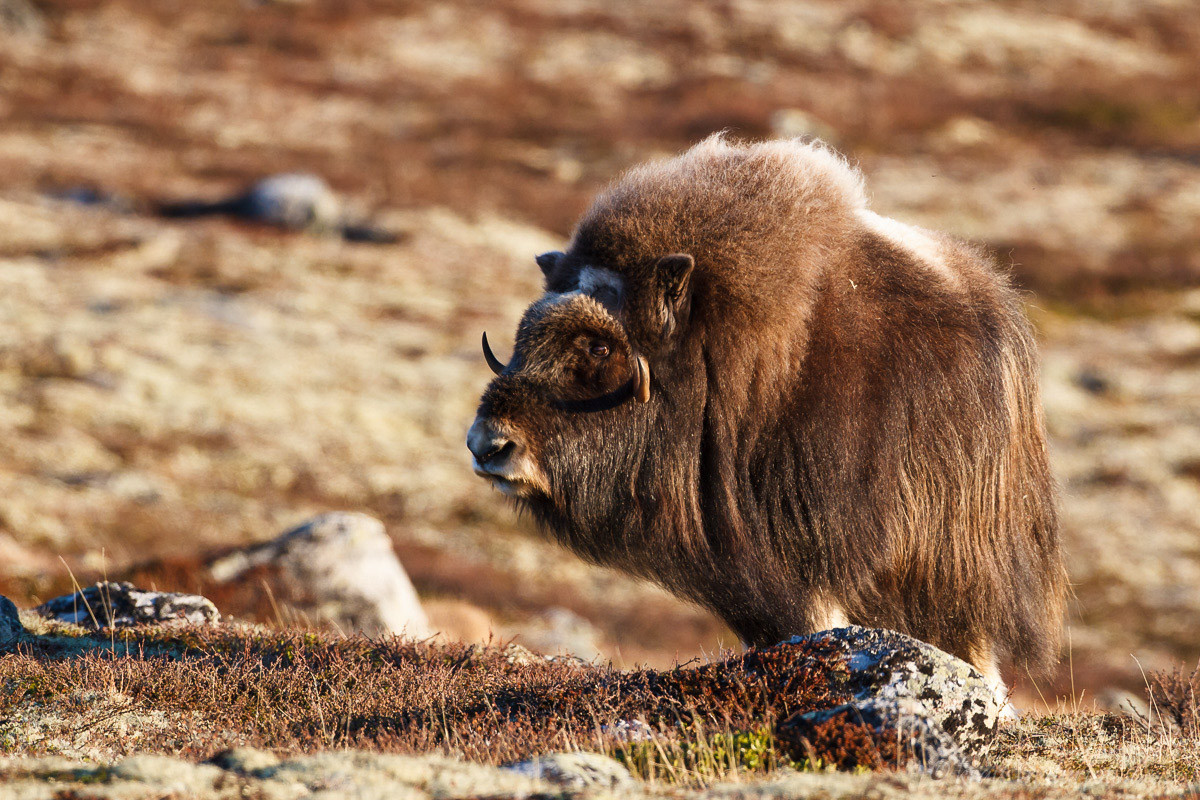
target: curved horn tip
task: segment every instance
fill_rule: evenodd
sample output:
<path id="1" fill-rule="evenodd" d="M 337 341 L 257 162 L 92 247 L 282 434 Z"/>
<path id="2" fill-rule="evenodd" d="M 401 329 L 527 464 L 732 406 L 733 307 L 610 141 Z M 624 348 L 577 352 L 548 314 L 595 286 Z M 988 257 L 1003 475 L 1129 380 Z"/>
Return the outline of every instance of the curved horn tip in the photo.
<path id="1" fill-rule="evenodd" d="M 499 361 L 492 351 L 487 338 L 486 331 L 482 336 L 482 346 L 485 359 L 490 369 L 497 375 L 501 375 L 506 368 L 505 364 Z"/>
<path id="2" fill-rule="evenodd" d="M 636 396 L 639 403 L 644 404 L 648 402 L 650 398 L 650 373 L 648 363 L 645 357 L 639 355 L 636 360 L 636 373 L 637 377 Z"/>

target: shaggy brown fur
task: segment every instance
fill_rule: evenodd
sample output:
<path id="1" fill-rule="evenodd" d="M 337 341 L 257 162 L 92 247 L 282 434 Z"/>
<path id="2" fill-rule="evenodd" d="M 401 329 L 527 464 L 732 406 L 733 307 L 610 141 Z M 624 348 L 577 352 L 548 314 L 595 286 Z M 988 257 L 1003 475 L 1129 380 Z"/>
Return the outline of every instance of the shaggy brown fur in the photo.
<path id="1" fill-rule="evenodd" d="M 949 238 L 900 226 L 867 212 L 859 175 L 822 146 L 788 141 L 737 146 L 715 136 L 675 159 L 638 167 L 616 183 L 581 220 L 568 251 L 540 256 L 548 293 L 522 319 L 513 360 L 482 397 L 477 425 L 516 441 L 539 476 L 536 489 L 496 477 L 561 541 L 587 558 L 653 579 L 717 612 L 747 643 L 769 644 L 844 617 L 853 623 L 907 632 L 993 671 L 998 660 L 1045 668 L 1056 658 L 1065 584 L 1038 389 L 1035 344 L 1018 297 L 982 254 Z M 630 375 L 631 360 L 640 354 L 650 363 L 652 399 L 588 414 L 559 411 L 554 399 L 606 392 Z M 610 345 L 615 371 L 576 367 L 597 341 Z"/>

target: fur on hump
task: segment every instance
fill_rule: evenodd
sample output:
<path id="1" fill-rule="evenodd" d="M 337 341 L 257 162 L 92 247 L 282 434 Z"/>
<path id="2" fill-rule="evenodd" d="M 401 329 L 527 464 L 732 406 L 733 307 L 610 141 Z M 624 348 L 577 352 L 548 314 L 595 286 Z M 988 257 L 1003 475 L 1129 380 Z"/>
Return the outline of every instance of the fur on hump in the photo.
<path id="1" fill-rule="evenodd" d="M 649 269 L 658 257 L 672 253 L 691 253 L 704 280 L 697 289 L 726 299 L 721 305 L 759 306 L 764 295 L 786 299 L 817 278 L 828 251 L 842 248 L 857 224 L 854 214 L 867 206 L 862 176 L 839 155 L 819 141 L 781 140 L 742 144 L 729 142 L 723 134 L 714 134 L 677 157 L 651 162 L 631 169 L 603 193 L 579 222 L 571 248 L 578 256 L 590 256 L 628 275 Z"/>

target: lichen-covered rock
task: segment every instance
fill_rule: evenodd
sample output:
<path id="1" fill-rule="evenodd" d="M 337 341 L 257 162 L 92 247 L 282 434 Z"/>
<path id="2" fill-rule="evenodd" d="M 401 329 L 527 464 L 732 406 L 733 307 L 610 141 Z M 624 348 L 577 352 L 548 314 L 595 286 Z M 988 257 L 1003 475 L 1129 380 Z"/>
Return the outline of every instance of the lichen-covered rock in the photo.
<path id="1" fill-rule="evenodd" d="M 635 719 L 622 719 L 607 725 L 602 725 L 600 729 L 601 735 L 614 742 L 635 742 L 652 740 L 655 731 L 646 722 Z"/>
<path id="2" fill-rule="evenodd" d="M 344 750 L 297 756 L 251 768 L 238 757 L 227 763 L 195 763 L 170 756 L 141 754 L 110 764 L 68 759 L 29 759 L 16 763 L 0 758 L 0 796 L 27 798 L 74 797 L 120 800 L 135 798 L 184 797 L 199 800 L 225 800 L 232 797 L 274 798 L 284 800 L 312 797 L 393 800 L 448 800 L 486 797 L 517 800 L 534 797 L 610 797 L 615 795 L 575 790 L 506 769 L 435 756 L 406 756 Z M 621 797 L 642 797 L 636 786 L 627 786 Z M 257 758 L 269 755 L 259 751 Z"/>
<path id="3" fill-rule="evenodd" d="M 601 657 L 600 633 L 590 621 L 567 609 L 556 607 L 548 610 L 522 627 L 519 636 L 521 642 L 536 652 L 552 656 L 577 657 L 585 662 Z"/>
<path id="4" fill-rule="evenodd" d="M 909 765 L 934 777 L 960 777 L 978 780 L 982 775 L 970 756 L 944 731 L 928 718 L 924 705 L 910 699 L 898 700 L 868 699 L 858 703 L 841 705 L 829 710 L 796 714 L 776 731 L 781 741 L 821 750 L 833 756 L 832 764 L 839 767 Z M 865 735 L 861 747 L 847 746 L 847 730 L 857 728 Z"/>
<path id="5" fill-rule="evenodd" d="M 898 762 L 910 760 L 932 773 L 979 777 L 973 762 L 984 754 L 994 735 L 1003 708 L 987 680 L 969 664 L 926 643 L 894 631 L 851 626 L 791 639 L 781 646 L 819 644 L 834 648 L 834 660 L 842 660 L 846 673 L 840 677 L 840 692 L 854 699 L 831 708 L 800 711 L 783 721 L 776 731 L 783 741 L 803 745 L 828 734 L 832 723 L 859 727 L 872 733 L 876 743 L 898 742 L 902 747 L 882 760 Z"/>
<path id="6" fill-rule="evenodd" d="M 233 215 L 250 221 L 291 230 L 329 231 L 342 228 L 342 202 L 323 179 L 315 175 L 304 173 L 289 173 L 270 176 L 255 183 L 238 195 L 215 201 L 187 201 L 164 204 L 160 210 L 168 217 L 194 217 L 217 214 Z"/>
<path id="7" fill-rule="evenodd" d="M 19 617 L 19 613 L 15 605 L 6 597 L 0 596 L 0 652 L 14 644 L 25 631 Z"/>
<path id="8" fill-rule="evenodd" d="M 516 773 L 510 770 L 435 756 L 413 756 L 369 753 L 360 751 L 329 751 L 290 758 L 273 767 L 257 771 L 252 775 L 262 781 L 261 787 L 275 794 L 286 794 L 289 788 L 300 788 L 312 792 L 327 792 L 328 797 L 435 798 L 525 798 L 533 796 L 548 796 L 557 787 L 548 781 Z"/>
<path id="9" fill-rule="evenodd" d="M 8 33 L 32 36 L 40 36 L 45 32 L 46 24 L 43 16 L 37 7 L 27 0 L 0 0 L 0 34 Z"/>
<path id="10" fill-rule="evenodd" d="M 362 513 L 335 512 L 317 516 L 265 543 L 228 554 L 208 565 L 213 580 L 219 584 L 248 580 L 260 585 L 265 582 L 278 601 L 312 621 L 328 623 L 345 633 L 356 632 L 372 636 L 398 634 L 419 638 L 431 635 L 429 623 L 412 584 L 397 557 L 382 523 Z"/>
<path id="11" fill-rule="evenodd" d="M 340 225 L 342 212 L 340 199 L 321 178 L 315 175 L 303 173 L 291 173 L 270 176 L 254 184 L 239 200 L 238 210 L 242 216 L 257 221 L 290 229 L 329 229 Z"/>
<path id="12" fill-rule="evenodd" d="M 280 764 L 280 758 L 269 751 L 248 747 L 235 747 L 221 752 L 212 757 L 209 763 L 228 771 L 245 774 L 255 773 L 273 768 Z"/>
<path id="13" fill-rule="evenodd" d="M 214 624 L 220 621 L 219 611 L 211 601 L 198 595 L 141 590 L 127 582 L 99 582 L 76 593 L 55 598 L 36 608 L 35 612 L 43 617 L 95 629 L 108 627 L 119 628 L 151 624 Z"/>
<path id="14" fill-rule="evenodd" d="M 197 764 L 168 756 L 149 754 L 140 754 L 129 757 L 113 766 L 107 777 L 111 780 L 121 780 L 153 785 L 164 794 L 194 795 L 213 787 L 222 774 L 222 770 L 217 766 L 206 764 Z"/>
<path id="15" fill-rule="evenodd" d="M 598 789 L 614 790 L 632 787 L 635 781 L 626 768 L 612 758 L 596 753 L 575 752 L 571 753 L 551 753 L 510 765 L 506 769 L 536 779 L 544 780 L 571 790 Z"/>

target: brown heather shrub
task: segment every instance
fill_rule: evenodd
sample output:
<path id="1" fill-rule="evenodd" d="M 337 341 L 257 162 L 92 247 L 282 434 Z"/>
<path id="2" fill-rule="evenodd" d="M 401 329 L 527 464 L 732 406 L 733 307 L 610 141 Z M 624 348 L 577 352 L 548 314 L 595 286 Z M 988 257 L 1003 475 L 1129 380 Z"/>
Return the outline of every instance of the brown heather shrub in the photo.
<path id="1" fill-rule="evenodd" d="M 399 753 L 442 753 L 495 765 L 549 751 L 587 749 L 607 751 L 644 776 L 692 783 L 738 771 L 768 771 L 778 766 L 816 763 L 875 769 L 895 766 L 902 759 L 859 727 L 826 725 L 817 741 L 779 744 L 772 732 L 775 722 L 801 710 L 829 707 L 850 700 L 838 687 L 834 645 L 782 646 L 700 666 L 623 672 L 570 659 L 545 660 L 520 649 L 386 639 L 341 638 L 310 632 L 281 632 L 229 626 L 214 630 L 110 631 L 84 636 L 43 636 L 20 644 L 18 652 L 0 660 L 0 717 L 36 703 L 40 714 L 88 714 L 82 698 L 96 692 L 120 698 L 122 711 L 163 712 L 187 717 L 186 733 L 147 737 L 138 748 L 202 759 L 237 743 L 285 752 L 348 747 Z M 650 741 L 625 741 L 607 727 L 622 721 L 645 723 L 654 734 Z"/>
<path id="2" fill-rule="evenodd" d="M 890 737 L 880 737 L 867 725 L 847 720 L 844 714 L 813 725 L 810 736 L 797 744 L 808 754 L 811 762 L 831 765 L 842 770 L 859 768 L 876 769 L 892 768 L 906 765 L 911 758 L 911 752 L 902 747 L 897 739 Z"/>
<path id="3" fill-rule="evenodd" d="M 1154 713 L 1177 729 L 1182 736 L 1189 739 L 1200 740 L 1200 662 L 1190 674 L 1186 674 L 1182 665 L 1171 672 L 1156 672 L 1151 674 L 1148 680 L 1147 691 Z"/>

